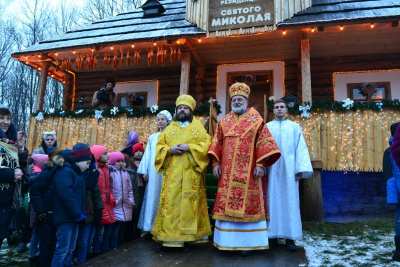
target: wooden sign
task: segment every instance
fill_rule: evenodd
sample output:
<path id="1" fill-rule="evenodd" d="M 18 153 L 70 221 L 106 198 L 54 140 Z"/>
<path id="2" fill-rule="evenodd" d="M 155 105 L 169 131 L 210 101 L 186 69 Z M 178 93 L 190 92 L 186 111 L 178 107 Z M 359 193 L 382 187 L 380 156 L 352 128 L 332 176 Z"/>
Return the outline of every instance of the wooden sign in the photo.
<path id="1" fill-rule="evenodd" d="M 233 29 L 268 26 L 274 25 L 274 0 L 251 0 L 253 1 L 245 0 L 209 0 L 209 26 L 208 31 L 226 30 Z"/>

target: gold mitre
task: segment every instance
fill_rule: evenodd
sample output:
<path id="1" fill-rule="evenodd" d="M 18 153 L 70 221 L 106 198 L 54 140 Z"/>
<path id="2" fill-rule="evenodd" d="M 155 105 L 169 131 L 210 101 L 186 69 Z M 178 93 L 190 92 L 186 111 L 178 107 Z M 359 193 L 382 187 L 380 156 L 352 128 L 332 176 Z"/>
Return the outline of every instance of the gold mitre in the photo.
<path id="1" fill-rule="evenodd" d="M 240 83 L 238 82 L 234 84 L 229 88 L 229 92 L 230 98 L 231 98 L 235 96 L 240 95 L 246 97 L 248 100 L 250 93 L 250 89 L 248 85 L 244 83 Z"/>
<path id="2" fill-rule="evenodd" d="M 178 97 L 176 101 L 176 107 L 178 107 L 180 105 L 184 105 L 188 106 L 191 110 L 192 111 L 194 110 L 196 106 L 196 102 L 194 98 L 193 97 L 189 95 L 183 94 Z"/>

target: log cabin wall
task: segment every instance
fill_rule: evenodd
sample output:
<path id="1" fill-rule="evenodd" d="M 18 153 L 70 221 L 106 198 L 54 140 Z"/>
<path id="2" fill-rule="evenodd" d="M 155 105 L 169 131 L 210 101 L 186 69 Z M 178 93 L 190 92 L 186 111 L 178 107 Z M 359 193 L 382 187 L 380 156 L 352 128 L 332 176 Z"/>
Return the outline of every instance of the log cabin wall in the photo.
<path id="1" fill-rule="evenodd" d="M 117 83 L 120 82 L 158 80 L 159 82 L 159 98 L 158 106 L 174 106 L 176 98 L 179 96 L 180 76 L 181 67 L 170 67 L 166 68 L 156 68 L 152 69 L 148 68 L 138 71 L 124 70 L 113 72 L 108 71 L 104 72 L 92 72 L 78 73 L 76 76 L 76 88 L 75 107 L 79 96 L 84 96 L 84 101 L 83 108 L 91 108 L 91 103 L 93 95 L 99 89 L 104 86 L 104 83 L 107 78 L 114 78 Z M 189 93 L 195 97 L 195 93 L 194 89 L 196 85 L 195 80 L 196 69 L 191 67 L 190 80 L 190 88 Z M 70 104 L 67 109 L 71 109 Z"/>
<path id="2" fill-rule="evenodd" d="M 313 100 L 328 100 L 333 101 L 335 95 L 333 81 L 333 74 L 336 72 L 350 72 L 374 70 L 381 70 L 400 69 L 400 54 L 382 54 L 380 55 L 348 56 L 346 57 L 320 58 L 311 58 L 311 75 L 312 97 Z M 297 96 L 301 103 L 301 88 L 298 84 L 300 77 L 300 68 L 296 59 L 291 59 L 285 60 L 285 94 L 291 94 Z"/>

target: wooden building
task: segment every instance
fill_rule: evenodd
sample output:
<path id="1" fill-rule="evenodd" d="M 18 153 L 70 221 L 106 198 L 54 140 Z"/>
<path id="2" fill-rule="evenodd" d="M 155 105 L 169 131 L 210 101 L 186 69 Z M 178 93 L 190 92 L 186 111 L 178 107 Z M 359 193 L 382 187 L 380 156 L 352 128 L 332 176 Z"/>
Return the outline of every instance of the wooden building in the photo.
<path id="1" fill-rule="evenodd" d="M 288 94 L 296 96 L 302 104 L 319 100 L 342 101 L 348 98 L 358 101 L 366 100 L 359 93 L 359 88 L 365 84 L 376 84 L 377 92 L 372 99 L 378 101 L 400 99 L 400 4 L 398 0 L 212 0 L 149 0 L 141 8 L 99 21 L 86 26 L 38 43 L 24 50 L 12 53 L 13 58 L 41 72 L 39 87 L 35 108 L 42 111 L 47 78 L 51 77 L 64 83 L 63 110 L 75 110 L 78 104 L 79 97 L 83 97 L 83 108 L 90 108 L 92 96 L 104 83 L 107 78 L 115 78 L 117 82 L 115 90 L 119 93 L 134 91 L 145 96 L 147 106 L 173 106 L 178 94 L 188 93 L 194 96 L 199 104 L 205 103 L 211 97 L 217 100 L 223 109 L 220 118 L 229 111 L 228 87 L 235 81 L 246 81 L 252 89 L 250 102 L 262 115 L 265 111 L 264 99 L 272 96 L 280 98 Z M 323 169 L 331 171 L 382 171 L 382 154 L 387 146 L 390 124 L 399 120 L 400 113 L 398 108 L 385 108 L 347 111 L 315 110 L 309 119 L 295 114 L 290 117 L 300 123 L 304 130 L 312 159 L 323 162 Z M 28 144 L 35 147 L 40 139 L 40 130 L 53 127 L 87 129 L 82 133 L 61 133 L 62 146 L 68 146 L 69 142 L 85 139 L 93 142 L 120 141 L 126 134 L 126 118 L 108 123 L 111 129 L 119 129 L 117 134 L 106 136 L 103 122 L 76 120 L 78 124 L 71 124 L 73 120 L 51 118 L 47 126 L 31 117 L 30 131 L 33 135 Z M 145 136 L 156 130 L 146 118 L 139 118 L 141 127 L 147 129 Z M 100 130 L 103 137 L 99 138 L 95 136 Z M 138 126 L 135 121 L 130 126 Z"/>

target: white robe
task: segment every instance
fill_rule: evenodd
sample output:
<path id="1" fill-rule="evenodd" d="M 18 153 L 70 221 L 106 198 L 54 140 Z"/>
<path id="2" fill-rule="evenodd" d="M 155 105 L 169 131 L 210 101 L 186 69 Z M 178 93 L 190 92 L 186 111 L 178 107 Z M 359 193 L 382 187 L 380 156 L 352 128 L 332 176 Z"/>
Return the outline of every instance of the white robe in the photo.
<path id="1" fill-rule="evenodd" d="M 156 146 L 160 132 L 152 134 L 149 138 L 148 144 L 144 153 L 140 164 L 137 172 L 144 175 L 147 175 L 149 180 L 146 187 L 142 207 L 140 213 L 138 224 L 138 228 L 144 231 L 151 231 L 153 227 L 155 219 L 157 214 L 159 203 L 160 194 L 162 185 L 163 175 L 158 173 L 155 168 L 155 158 Z"/>
<path id="2" fill-rule="evenodd" d="M 305 140 L 300 125 L 287 119 L 282 121 L 276 120 L 267 123 L 268 128 L 275 140 L 282 155 L 275 164 L 268 168 L 267 197 L 269 219 L 268 226 L 268 234 L 269 238 L 283 238 L 295 240 L 302 238 L 302 226 L 300 213 L 299 194 L 299 182 L 295 182 L 295 174 L 302 172 L 302 178 L 307 178 L 314 174 Z"/>

